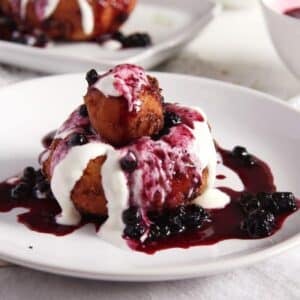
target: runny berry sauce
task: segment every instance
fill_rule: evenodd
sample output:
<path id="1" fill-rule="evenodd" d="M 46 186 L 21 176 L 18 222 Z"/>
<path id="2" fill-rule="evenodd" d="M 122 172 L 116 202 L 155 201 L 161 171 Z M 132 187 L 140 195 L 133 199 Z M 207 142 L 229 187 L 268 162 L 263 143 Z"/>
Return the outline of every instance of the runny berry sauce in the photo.
<path id="1" fill-rule="evenodd" d="M 238 202 L 240 197 L 244 193 L 255 193 L 263 191 L 272 193 L 276 191 L 273 176 L 269 167 L 265 162 L 255 157 L 256 164 L 250 167 L 242 164 L 240 160 L 233 156 L 231 151 L 225 150 L 217 146 L 217 150 L 221 156 L 224 165 L 236 173 L 240 178 L 244 185 L 244 190 L 240 192 L 227 188 L 219 188 L 229 195 L 232 202 L 223 209 L 211 210 L 209 212 L 212 221 L 203 226 L 200 230 L 184 234 L 184 236 L 175 236 L 145 245 L 134 242 L 130 242 L 130 246 L 135 250 L 147 253 L 152 254 L 160 250 L 179 247 L 180 248 L 188 248 L 192 246 L 211 245 L 227 239 L 249 239 L 248 234 L 240 229 L 240 225 L 245 217 Z M 290 213 L 277 216 L 275 229 L 274 233 L 279 230 Z M 300 209 L 300 204 L 297 200 L 297 208 Z"/>
<path id="2" fill-rule="evenodd" d="M 63 236 L 71 233 L 85 225 L 92 222 L 95 226 L 96 230 L 98 230 L 105 219 L 97 217 L 89 216 L 83 218 L 81 223 L 77 226 L 66 226 L 57 224 L 55 220 L 55 216 L 60 213 L 61 209 L 55 200 L 51 198 L 39 199 L 32 197 L 27 197 L 23 199 L 13 199 L 10 195 L 11 185 L 7 183 L 0 183 L 0 212 L 8 212 L 15 208 L 20 208 L 20 207 L 28 209 L 28 212 L 22 213 L 18 215 L 18 222 L 22 223 L 32 230 L 38 232 L 44 233 L 53 234 L 57 236 Z"/>
<path id="3" fill-rule="evenodd" d="M 265 162 L 255 157 L 255 165 L 251 166 L 246 166 L 242 164 L 240 160 L 233 156 L 231 151 L 217 147 L 217 150 L 221 156 L 224 165 L 236 173 L 240 178 L 244 185 L 244 191 L 238 192 L 226 187 L 219 188 L 231 197 L 231 203 L 223 209 L 209 211 L 211 222 L 207 223 L 200 229 L 196 231 L 174 236 L 146 244 L 142 244 L 132 241 L 128 242 L 129 246 L 135 250 L 144 252 L 148 254 L 152 254 L 159 250 L 177 247 L 182 248 L 188 248 L 192 246 L 209 245 L 228 239 L 249 239 L 246 233 L 240 229 L 240 224 L 244 216 L 238 201 L 242 193 L 246 192 L 250 193 L 265 192 L 272 192 L 276 191 L 273 176 L 269 167 Z M 27 197 L 20 199 L 13 199 L 11 196 L 11 189 L 14 184 L 4 182 L 0 184 L 0 212 L 4 213 L 20 207 L 28 209 L 28 211 L 18 215 L 18 222 L 22 223 L 32 230 L 38 232 L 52 234 L 58 236 L 63 236 L 71 233 L 89 223 L 93 223 L 97 231 L 106 219 L 99 217 L 84 217 L 81 223 L 77 226 L 65 226 L 57 224 L 55 220 L 55 216 L 60 213 L 60 207 L 53 198 L 39 199 L 32 197 Z M 277 216 L 275 232 L 280 229 L 285 220 L 291 214 L 288 213 Z M 53 137 L 53 131 L 42 140 L 44 146 L 48 147 Z M 300 208 L 298 200 L 296 208 Z M 224 177 L 219 176 L 220 179 Z"/>

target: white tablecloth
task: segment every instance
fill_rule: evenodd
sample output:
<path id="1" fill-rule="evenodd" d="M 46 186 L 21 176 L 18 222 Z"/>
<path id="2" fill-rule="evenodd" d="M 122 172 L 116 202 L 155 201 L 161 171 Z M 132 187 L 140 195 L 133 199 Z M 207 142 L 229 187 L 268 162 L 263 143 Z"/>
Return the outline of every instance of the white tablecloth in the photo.
<path id="1" fill-rule="evenodd" d="M 56 299 L 88 300 L 93 299 L 161 299 L 214 299 L 270 299 L 275 300 L 300 299 L 300 247 L 251 267 L 230 272 L 226 274 L 205 278 L 174 282 L 158 283 L 113 283 L 82 280 L 50 275 L 13 266 L 0 269 L 0 299 Z M 281 62 L 274 51 L 264 27 L 260 12 L 257 8 L 252 10 L 225 11 L 208 26 L 206 30 L 179 55 L 157 68 L 158 70 L 184 73 L 214 78 L 231 82 L 246 86 L 275 95 L 283 99 L 288 99 L 300 92 L 300 82 L 292 76 Z M 6 66 L 0 66 L 0 86 L 42 75 Z"/>

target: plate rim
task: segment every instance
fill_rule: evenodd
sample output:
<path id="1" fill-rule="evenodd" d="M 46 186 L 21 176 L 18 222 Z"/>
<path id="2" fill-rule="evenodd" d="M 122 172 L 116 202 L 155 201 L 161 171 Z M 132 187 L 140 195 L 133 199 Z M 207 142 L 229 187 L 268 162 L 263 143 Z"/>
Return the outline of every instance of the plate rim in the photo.
<path id="1" fill-rule="evenodd" d="M 300 232 L 291 237 L 280 242 L 274 245 L 268 246 L 265 249 L 259 250 L 229 258 L 222 258 L 222 261 L 215 261 L 207 263 L 196 263 L 192 265 L 171 266 L 167 266 L 151 268 L 135 268 L 123 270 L 113 271 L 106 270 L 97 272 L 84 270 L 75 267 L 69 268 L 61 267 L 52 263 L 43 262 L 39 259 L 29 258 L 21 258 L 17 255 L 5 253 L 0 247 L 0 258 L 12 263 L 33 269 L 61 275 L 65 275 L 73 277 L 99 280 L 143 282 L 149 282 L 193 278 L 201 276 L 220 273 L 249 265 L 263 260 L 279 254 L 292 248 L 300 245 Z M 182 74 L 161 72 L 150 72 L 149 75 L 170 77 L 178 80 L 182 79 L 187 80 L 199 81 L 205 84 L 219 85 L 222 87 L 237 90 L 242 93 L 249 93 L 255 96 L 263 97 L 266 101 L 282 106 L 282 109 L 288 109 L 299 115 L 300 122 L 300 111 L 285 102 L 274 96 L 246 87 L 213 79 Z M 25 85 L 37 84 L 41 81 L 45 82 L 59 80 L 67 80 L 68 77 L 80 77 L 84 78 L 84 73 L 76 73 L 72 74 L 55 75 L 32 79 L 27 80 L 0 88 L 0 94 L 11 89 L 21 88 Z"/>

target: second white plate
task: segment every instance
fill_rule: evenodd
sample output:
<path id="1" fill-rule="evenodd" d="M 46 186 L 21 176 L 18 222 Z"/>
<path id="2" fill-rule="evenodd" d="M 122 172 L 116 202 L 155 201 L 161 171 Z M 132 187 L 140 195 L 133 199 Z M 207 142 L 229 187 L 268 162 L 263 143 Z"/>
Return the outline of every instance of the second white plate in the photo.
<path id="1" fill-rule="evenodd" d="M 20 45 L 9 42 L 0 41 L 0 60 L 1 62 L 49 73 L 67 73 L 83 71 L 90 68 L 106 69 L 117 64 L 125 62 L 139 64 L 146 68 L 152 67 L 175 54 L 188 42 L 194 38 L 197 34 L 213 17 L 215 5 L 207 0 L 163 0 L 165 1 L 155 0 L 150 1 L 144 0 L 139 0 L 137 7 L 126 24 L 122 29 L 125 33 L 141 32 L 145 32 L 149 33 L 153 40 L 153 45 L 147 48 L 139 48 L 114 51 L 105 49 L 95 43 L 56 43 L 43 49 Z"/>

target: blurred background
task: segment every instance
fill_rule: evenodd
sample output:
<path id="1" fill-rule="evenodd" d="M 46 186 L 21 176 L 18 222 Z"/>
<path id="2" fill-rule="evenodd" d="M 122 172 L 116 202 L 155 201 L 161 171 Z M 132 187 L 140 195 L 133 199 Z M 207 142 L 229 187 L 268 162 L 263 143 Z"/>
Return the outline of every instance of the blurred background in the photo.
<path id="1" fill-rule="evenodd" d="M 155 67 L 154 70 L 182 73 L 218 79 L 234 83 L 272 94 L 286 100 L 300 93 L 299 81 L 290 72 L 278 56 L 273 46 L 268 32 L 266 28 L 262 12 L 258 0 L 213 0 L 220 5 L 215 13 L 214 19 L 176 56 Z M 18 68 L 2 64 L 0 67 L 0 86 L 26 79 L 32 78 L 43 75 L 39 73 Z"/>

